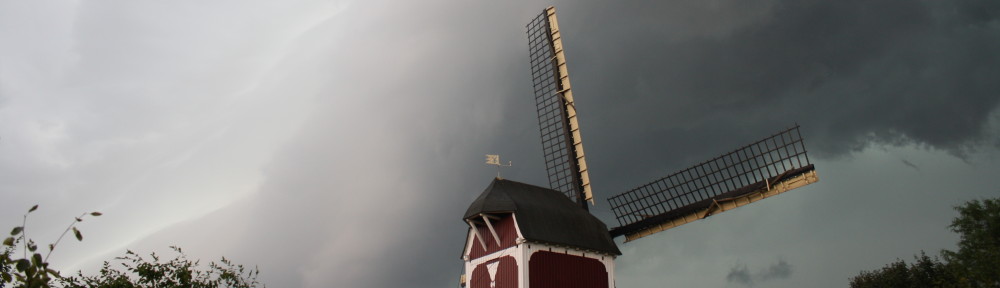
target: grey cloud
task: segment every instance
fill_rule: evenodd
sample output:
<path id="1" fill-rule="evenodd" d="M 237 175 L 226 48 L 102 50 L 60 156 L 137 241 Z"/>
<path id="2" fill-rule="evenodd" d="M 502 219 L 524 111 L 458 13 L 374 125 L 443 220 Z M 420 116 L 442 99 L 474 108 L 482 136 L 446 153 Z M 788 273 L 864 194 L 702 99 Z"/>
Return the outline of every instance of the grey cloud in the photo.
<path id="1" fill-rule="evenodd" d="M 753 286 L 762 282 L 767 282 L 772 280 L 785 279 L 790 277 L 792 273 L 792 266 L 784 260 L 779 260 L 779 261 L 756 273 L 751 273 L 746 264 L 737 265 L 730 270 L 726 277 L 727 282 L 740 284 L 746 286 Z"/>
<path id="2" fill-rule="evenodd" d="M 0 127 L 0 174 L 3 224 L 30 204 L 40 204 L 41 208 L 31 219 L 38 241 L 57 238 L 62 222 L 83 211 L 99 210 L 109 216 L 88 223 L 88 249 L 62 249 L 51 258 L 63 268 L 95 252 L 117 248 L 171 224 L 205 214 L 253 191 L 261 167 L 309 113 L 308 99 L 315 97 L 316 75 L 312 66 L 282 59 L 293 52 L 296 36 L 330 11 L 330 3 L 289 3 L 269 8 L 267 3 L 247 1 L 231 7 L 224 3 L 120 3 L 98 2 L 64 3 L 0 3 L 0 38 L 6 39 L 0 50 Z M 293 85 L 280 78 L 289 73 L 298 74 Z M 326 53 L 308 59 L 321 62 Z"/>
<path id="3" fill-rule="evenodd" d="M 773 264 L 764 272 L 759 277 L 764 281 L 772 279 L 782 279 L 790 277 L 792 273 L 792 266 L 784 260 L 779 260 L 777 263 Z"/>
<path id="4" fill-rule="evenodd" d="M 414 286 L 435 287 L 454 284 L 461 267 L 458 257 L 464 230 L 456 218 L 494 173 L 480 162 L 483 153 L 499 153 L 516 164 L 507 177 L 530 183 L 545 184 L 525 53 L 523 24 L 542 9 L 534 4 L 469 6 L 464 13 L 451 12 L 444 1 L 418 5 L 374 3 L 352 6 L 352 16 L 338 20 L 358 28 L 343 37 L 335 57 L 322 65 L 357 68 L 349 74 L 329 78 L 329 91 L 355 100 L 332 97 L 315 105 L 317 112 L 276 158 L 257 197 L 244 206 L 230 208 L 264 229 L 251 229 L 232 237 L 240 240 L 230 251 L 262 266 L 272 285 L 313 287 L 335 285 L 362 287 Z M 962 101 L 939 101 L 959 92 L 945 88 L 973 83 L 989 90 L 994 84 L 954 76 L 921 85 L 936 86 L 944 94 L 918 93 L 929 101 L 907 101 L 907 92 L 927 90 L 897 86 L 916 79 L 906 59 L 922 59 L 932 52 L 906 42 L 957 36 L 939 30 L 966 27 L 946 21 L 963 15 L 935 16 L 933 7 L 906 3 L 866 3 L 776 2 L 763 8 L 735 4 L 653 4 L 572 2 L 558 5 L 587 148 L 597 187 L 605 194 L 636 185 L 797 122 L 803 124 L 808 147 L 827 156 L 846 155 L 864 143 L 904 144 L 916 141 L 944 149 L 957 147 L 905 129 L 930 130 L 915 121 L 943 103 L 979 115 L 996 106 L 996 97 L 979 90 Z M 790 264 L 780 261 L 757 273 L 735 270 L 732 280 L 768 281 L 790 277 Z M 994 41 L 984 32 L 972 31 L 966 44 L 969 49 Z M 973 139 L 977 116 L 960 129 L 959 143 Z M 667 26 L 681 14 L 688 19 L 705 19 L 703 25 Z M 927 72 L 947 66 L 948 60 L 924 59 Z M 967 64 L 992 74 L 987 58 Z M 963 59 L 971 57 L 947 48 L 946 56 Z M 606 217 L 607 207 L 599 205 L 594 212 Z M 321 28 L 307 37 L 325 37 Z M 261 248 L 293 246 L 282 251 Z M 266 263 L 304 263 L 276 266 Z"/>
<path id="5" fill-rule="evenodd" d="M 753 284 L 753 281 L 749 271 L 745 265 L 738 265 L 737 267 L 733 267 L 727 275 L 725 279 L 729 282 L 733 282 L 749 286 Z"/>
<path id="6" fill-rule="evenodd" d="M 495 43 L 523 43 L 523 20 L 542 10 L 532 7 L 525 12 L 517 5 L 486 5 L 496 7 L 471 7 L 469 13 L 455 13 L 442 2 L 425 2 L 410 4 L 373 2 L 353 5 L 340 17 L 303 35 L 306 45 L 310 39 L 338 38 L 330 51 L 311 51 L 285 61 L 296 61 L 319 55 L 334 55 L 317 64 L 319 74 L 328 76 L 315 101 L 310 102 L 314 110 L 266 166 L 263 182 L 252 197 L 205 217 L 196 223 L 184 223 L 135 244 L 149 250 L 175 244 L 199 255 L 241 255 L 245 263 L 258 263 L 268 286 L 289 287 L 392 287 L 404 284 L 411 287 L 436 287 L 457 282 L 461 266 L 460 254 L 464 233 L 456 217 L 493 176 L 493 170 L 481 163 L 482 153 L 500 153 L 527 170 L 531 163 L 507 152 L 536 143 L 519 141 L 538 134 L 523 113 L 532 111 L 530 102 L 515 110 L 508 107 L 509 95 L 527 95 L 528 85 L 516 85 L 528 63 L 508 59 L 520 59 L 521 50 Z M 226 227 L 227 220 L 243 223 L 211 240 L 180 239 L 183 243 L 165 243 L 170 235 L 197 235 L 206 227 Z M 505 172 L 506 176 L 517 177 L 521 172 Z M 507 129 L 524 123 L 526 129 Z M 233 243 L 220 250 L 217 243 Z M 344 22 L 353 27 L 345 32 Z M 509 118 L 518 124 L 504 123 Z"/>
<path id="7" fill-rule="evenodd" d="M 84 190 L 71 199 L 95 199 L 78 206 L 113 202 L 102 220 L 121 231 L 89 234 L 134 239 L 170 223 L 175 208 L 187 218 L 216 206 L 191 207 L 211 200 L 246 197 L 201 217 L 186 220 L 127 246 L 139 249 L 164 249 L 168 245 L 182 246 L 194 258 L 211 259 L 221 254 L 240 262 L 260 265 L 264 282 L 273 287 L 454 287 L 461 268 L 462 212 L 496 172 L 481 163 L 483 154 L 499 153 L 516 165 L 503 173 L 507 178 L 539 185 L 546 184 L 528 73 L 524 25 L 545 7 L 532 1 L 441 1 L 362 1 L 337 14 L 331 2 L 313 1 L 278 7 L 259 2 L 222 5 L 90 2 L 59 19 L 72 22 L 46 51 L 64 49 L 75 52 L 22 58 L 0 54 L 0 119 L 54 118 L 70 124 L 0 122 L 0 169 L 4 182 L 39 194 L 4 191 L 5 211 L 19 211 L 42 196 Z M 913 145 L 961 153 L 993 139 L 985 123 L 997 121 L 1000 61 L 996 2 L 872 1 L 718 1 L 664 2 L 556 1 L 595 189 L 602 198 L 799 122 L 813 155 L 840 158 L 869 145 Z M 760 270 L 736 267 L 726 276 L 726 282 L 745 283 L 791 278 L 791 265 L 781 261 Z M 857 188 L 855 193 L 824 215 L 824 222 L 867 193 Z M 850 224 L 822 222 L 842 230 L 795 234 L 833 239 Z M 654 249 L 672 251 L 706 240 L 690 237 Z M 72 168 L 58 167 L 59 155 L 91 164 Z M 70 137 L 62 142 L 21 141 L 59 135 L 61 126 Z M 72 63 L 66 71 L 46 68 L 60 61 Z M 607 206 L 600 202 L 593 210 L 607 220 Z M 788 217 L 820 227 L 811 217 Z M 621 268 L 639 267 L 623 256 Z M 40 75 L 19 67 L 40 67 Z M 19 91 L 40 92 L 36 95 L 14 95 Z M 0 51 L 11 51 L 13 45 L 0 45 Z"/>

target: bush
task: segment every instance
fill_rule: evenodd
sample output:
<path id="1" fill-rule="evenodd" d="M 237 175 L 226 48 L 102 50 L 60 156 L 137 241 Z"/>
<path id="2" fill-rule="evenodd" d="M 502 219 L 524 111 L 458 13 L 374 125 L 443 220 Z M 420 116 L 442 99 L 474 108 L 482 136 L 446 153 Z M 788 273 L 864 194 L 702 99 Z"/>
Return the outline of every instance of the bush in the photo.
<path id="1" fill-rule="evenodd" d="M 83 240 L 83 235 L 76 226 L 87 216 L 102 216 L 99 212 L 84 213 L 80 217 L 76 217 L 55 242 L 48 245 L 49 252 L 43 257 L 34 241 L 26 236 L 25 228 L 28 215 L 38 209 L 38 205 L 34 205 L 24 214 L 22 225 L 14 228 L 3 243 L 3 251 L 0 255 L 0 288 L 8 287 L 17 288 L 41 288 L 54 287 L 77 288 L 87 287 L 100 288 L 168 288 L 179 287 L 210 288 L 227 287 L 238 288 L 265 287 L 255 279 L 259 274 L 259 268 L 247 269 L 242 265 L 235 265 L 223 256 L 220 263 L 210 262 L 207 269 L 200 268 L 199 261 L 192 261 L 186 258 L 181 248 L 173 246 L 169 247 L 178 255 L 171 260 L 164 262 L 154 253 L 150 254 L 151 262 L 128 249 L 125 256 L 115 258 L 120 270 L 113 268 L 111 262 L 105 261 L 99 275 L 93 276 L 85 276 L 79 271 L 75 277 L 64 277 L 57 271 L 49 267 L 48 258 L 65 235 L 71 231 L 79 242 Z M 16 258 L 18 250 L 22 250 L 22 258 Z"/>

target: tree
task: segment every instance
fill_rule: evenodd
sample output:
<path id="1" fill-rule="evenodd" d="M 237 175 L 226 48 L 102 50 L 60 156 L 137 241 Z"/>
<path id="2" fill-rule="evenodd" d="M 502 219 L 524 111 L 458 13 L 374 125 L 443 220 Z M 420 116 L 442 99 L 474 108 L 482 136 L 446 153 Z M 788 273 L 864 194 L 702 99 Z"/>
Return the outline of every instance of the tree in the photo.
<path id="1" fill-rule="evenodd" d="M 864 271 L 851 279 L 850 284 L 853 288 L 885 287 L 1000 287 L 1000 198 L 981 200 L 973 200 L 955 208 L 959 212 L 959 216 L 955 218 L 949 228 L 961 236 L 958 246 L 958 251 L 941 250 L 941 259 L 928 257 L 924 252 L 915 257 L 915 262 L 908 265 L 902 260 L 895 261 L 878 270 Z"/>
<path id="2" fill-rule="evenodd" d="M 56 242 L 48 245 L 49 252 L 43 257 L 34 241 L 26 236 L 25 229 L 28 215 L 37 209 L 37 204 L 26 212 L 21 226 L 15 227 L 3 242 L 3 249 L 0 255 L 0 287 L 25 288 L 61 287 L 68 288 L 143 288 L 147 287 L 166 288 L 182 287 L 203 288 L 214 288 L 225 287 L 238 288 L 265 287 L 255 279 L 259 274 L 259 268 L 247 269 L 242 265 L 236 265 L 223 256 L 220 263 L 210 262 L 207 269 L 199 265 L 199 261 L 188 260 L 179 247 L 170 247 L 178 255 L 171 260 L 164 262 L 154 253 L 149 254 L 152 260 L 148 260 L 131 251 L 127 251 L 125 256 L 115 258 L 121 268 L 116 269 L 112 267 L 111 262 L 105 261 L 99 275 L 93 276 L 84 276 L 81 272 L 77 272 L 77 276 L 64 277 L 57 271 L 49 267 L 48 258 L 65 235 L 72 231 L 76 239 L 82 242 L 83 236 L 76 224 L 83 221 L 85 216 L 102 216 L 99 212 L 86 213 L 74 219 Z M 18 259 L 18 249 L 23 257 Z"/>
<path id="3" fill-rule="evenodd" d="M 1000 287 L 1000 198 L 995 199 L 977 200 L 970 201 L 963 206 L 955 208 L 960 212 L 960 216 L 954 220 L 950 226 L 951 230 L 961 235 L 957 251 L 942 250 L 942 255 L 945 260 L 955 265 L 958 273 L 974 287 Z"/>

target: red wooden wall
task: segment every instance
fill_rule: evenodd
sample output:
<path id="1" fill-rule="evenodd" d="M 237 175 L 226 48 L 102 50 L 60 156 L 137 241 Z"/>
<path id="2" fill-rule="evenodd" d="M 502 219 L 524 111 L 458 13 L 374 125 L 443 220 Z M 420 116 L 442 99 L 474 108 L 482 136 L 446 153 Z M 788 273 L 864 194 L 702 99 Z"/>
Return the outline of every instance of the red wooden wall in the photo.
<path id="1" fill-rule="evenodd" d="M 518 288 L 518 268 L 514 257 L 510 256 L 504 256 L 491 261 L 483 263 L 474 268 L 470 282 L 470 288 Z M 499 262 L 495 277 L 491 279 L 488 268 L 488 264 Z M 491 286 L 491 281 L 495 281 L 495 286 Z"/>
<path id="2" fill-rule="evenodd" d="M 507 214 L 498 220 L 490 220 L 499 237 L 501 243 L 497 243 L 486 225 L 476 225 L 487 244 L 487 250 L 483 249 L 479 239 L 473 239 L 472 248 L 470 254 L 470 259 L 476 259 L 481 257 L 498 251 L 516 245 L 517 234 L 515 226 L 515 222 L 511 214 Z M 473 233 L 474 238 L 476 237 Z"/>
<path id="3" fill-rule="evenodd" d="M 531 255 L 529 262 L 529 287 L 558 288 L 608 288 L 609 281 L 608 274 L 603 263 L 598 260 L 584 257 L 545 251 L 539 251 Z"/>

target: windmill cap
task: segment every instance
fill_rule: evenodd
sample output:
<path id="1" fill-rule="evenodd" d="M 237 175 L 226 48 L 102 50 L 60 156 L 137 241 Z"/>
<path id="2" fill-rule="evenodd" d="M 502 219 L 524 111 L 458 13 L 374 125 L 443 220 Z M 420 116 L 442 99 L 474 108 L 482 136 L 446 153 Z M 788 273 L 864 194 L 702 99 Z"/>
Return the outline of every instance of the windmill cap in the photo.
<path id="1" fill-rule="evenodd" d="M 509 180 L 495 179 L 468 208 L 463 219 L 467 220 L 479 217 L 479 215 L 489 213 L 513 213 L 521 233 L 526 240 L 572 247 L 616 255 L 622 254 L 610 236 L 607 227 L 602 221 L 583 209 L 559 191 Z"/>

